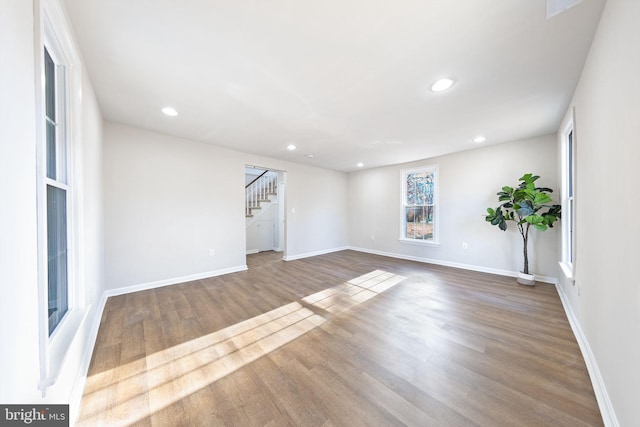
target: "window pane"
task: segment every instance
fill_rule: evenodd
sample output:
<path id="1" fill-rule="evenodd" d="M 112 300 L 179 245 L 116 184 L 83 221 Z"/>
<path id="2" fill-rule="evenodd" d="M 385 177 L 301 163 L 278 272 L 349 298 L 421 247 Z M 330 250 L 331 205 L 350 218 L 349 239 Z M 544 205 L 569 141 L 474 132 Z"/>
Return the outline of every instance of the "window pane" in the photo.
<path id="1" fill-rule="evenodd" d="M 56 106 L 55 64 L 46 48 L 44 53 L 45 65 L 45 113 L 46 135 L 46 168 L 47 178 L 56 179 L 56 166 L 57 162 L 56 143 L 56 117 L 55 104 Z"/>
<path id="2" fill-rule="evenodd" d="M 573 245 L 574 223 L 574 201 L 572 197 L 568 201 L 568 239 L 567 243 L 568 247 L 568 254 L 569 262 L 573 264 L 574 258 L 574 253 L 573 255 L 574 250 Z"/>
<path id="3" fill-rule="evenodd" d="M 67 226 L 66 191 L 56 187 L 47 185 L 47 232 L 48 286 L 48 301 L 49 335 L 53 332 L 68 309 L 67 242 Z"/>
<path id="4" fill-rule="evenodd" d="M 409 239 L 424 240 L 433 240 L 434 212 L 434 206 L 420 206 L 418 207 L 405 207 L 405 224 L 404 237 Z"/>
<path id="5" fill-rule="evenodd" d="M 55 102 L 55 64 L 45 47 L 45 88 L 46 108 L 45 113 L 47 118 L 54 122 L 56 121 Z"/>
<path id="6" fill-rule="evenodd" d="M 54 124 L 47 120 L 46 123 L 46 157 L 47 177 L 54 180 L 57 178 L 56 169 L 56 162 L 57 158 L 56 153 L 56 128 Z"/>
<path id="7" fill-rule="evenodd" d="M 408 173 L 406 177 L 406 185 L 407 193 L 406 195 L 407 205 L 422 205 L 433 204 L 434 190 L 433 186 L 434 180 L 433 172 Z"/>
<path id="8" fill-rule="evenodd" d="M 569 197 L 573 197 L 573 137 L 573 130 L 567 135 L 567 182 L 568 180 L 567 188 Z"/>

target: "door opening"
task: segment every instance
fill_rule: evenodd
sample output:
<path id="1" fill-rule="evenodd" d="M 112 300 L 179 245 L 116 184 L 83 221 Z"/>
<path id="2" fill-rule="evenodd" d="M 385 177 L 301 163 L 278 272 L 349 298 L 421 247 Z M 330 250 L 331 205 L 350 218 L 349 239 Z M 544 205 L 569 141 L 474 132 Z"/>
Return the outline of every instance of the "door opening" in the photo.
<path id="1" fill-rule="evenodd" d="M 285 197 L 285 171 L 256 166 L 246 165 L 245 170 L 245 210 L 246 232 L 246 255 L 269 251 L 280 252 L 285 256 L 285 211 L 284 207 Z"/>

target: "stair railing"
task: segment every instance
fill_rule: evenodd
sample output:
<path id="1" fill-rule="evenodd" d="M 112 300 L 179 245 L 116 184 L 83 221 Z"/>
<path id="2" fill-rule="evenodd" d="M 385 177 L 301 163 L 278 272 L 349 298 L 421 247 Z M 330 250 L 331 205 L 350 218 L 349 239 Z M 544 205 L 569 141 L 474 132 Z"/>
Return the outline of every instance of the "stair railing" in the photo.
<path id="1" fill-rule="evenodd" d="M 267 170 L 246 186 L 245 191 L 245 215 L 252 215 L 252 209 L 256 209 L 260 208 L 260 201 L 270 201 L 269 196 L 277 194 L 278 182 L 278 174 L 279 173 Z"/>

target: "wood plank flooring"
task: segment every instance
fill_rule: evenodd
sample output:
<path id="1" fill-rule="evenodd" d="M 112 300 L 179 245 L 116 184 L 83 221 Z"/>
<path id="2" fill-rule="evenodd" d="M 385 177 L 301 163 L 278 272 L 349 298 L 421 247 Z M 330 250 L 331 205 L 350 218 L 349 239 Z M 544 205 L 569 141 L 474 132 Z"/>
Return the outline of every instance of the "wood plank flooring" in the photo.
<path id="1" fill-rule="evenodd" d="M 247 256 L 248 271 L 109 298 L 106 304 L 85 387 L 79 425 L 88 426 L 464 426 L 603 426 L 584 361 L 553 286 L 540 283 L 532 288 L 518 285 L 514 279 L 349 251 L 286 262 L 275 252 Z"/>

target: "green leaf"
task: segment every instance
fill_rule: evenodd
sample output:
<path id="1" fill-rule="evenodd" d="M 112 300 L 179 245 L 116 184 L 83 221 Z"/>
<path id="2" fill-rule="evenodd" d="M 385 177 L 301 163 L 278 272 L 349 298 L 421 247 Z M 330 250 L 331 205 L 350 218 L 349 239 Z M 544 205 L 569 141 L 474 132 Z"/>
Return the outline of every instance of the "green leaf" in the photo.
<path id="1" fill-rule="evenodd" d="M 519 202 L 526 199 L 526 192 L 524 189 L 520 189 L 515 191 L 514 190 L 513 199 L 515 202 Z"/>
<path id="2" fill-rule="evenodd" d="M 530 182 L 532 175 L 531 173 L 528 173 L 519 178 L 520 181 L 524 181 L 525 183 Z"/>
<path id="3" fill-rule="evenodd" d="M 550 215 L 556 216 L 558 218 L 562 217 L 561 216 L 561 205 L 554 205 L 550 207 L 547 213 Z"/>
<path id="4" fill-rule="evenodd" d="M 531 173 L 528 173 L 524 175 L 518 180 L 522 181 L 527 184 L 535 182 L 536 180 L 540 178 L 540 177 Z"/>
<path id="5" fill-rule="evenodd" d="M 541 215 L 532 214 L 524 218 L 526 222 L 536 226 L 544 223 L 544 219 Z"/>
<path id="6" fill-rule="evenodd" d="M 519 180 L 517 188 L 506 185 L 496 194 L 500 203 L 497 208 L 487 208 L 485 220 L 505 231 L 508 225 L 507 221 L 515 221 L 521 229 L 524 224 L 533 225 L 537 229 L 543 231 L 554 226 L 553 225 L 561 216 L 561 205 L 550 205 L 552 189 L 545 187 L 536 187 L 535 182 L 541 177 L 532 173 L 526 173 Z"/>
<path id="7" fill-rule="evenodd" d="M 516 213 L 522 217 L 526 217 L 533 214 L 534 210 L 533 206 L 531 202 L 527 200 L 526 200 L 521 203 L 519 210 L 518 208 Z"/>
<path id="8" fill-rule="evenodd" d="M 548 194 L 544 193 L 537 193 L 536 195 L 535 193 L 534 203 L 538 205 L 548 203 L 552 201 L 551 197 Z"/>

